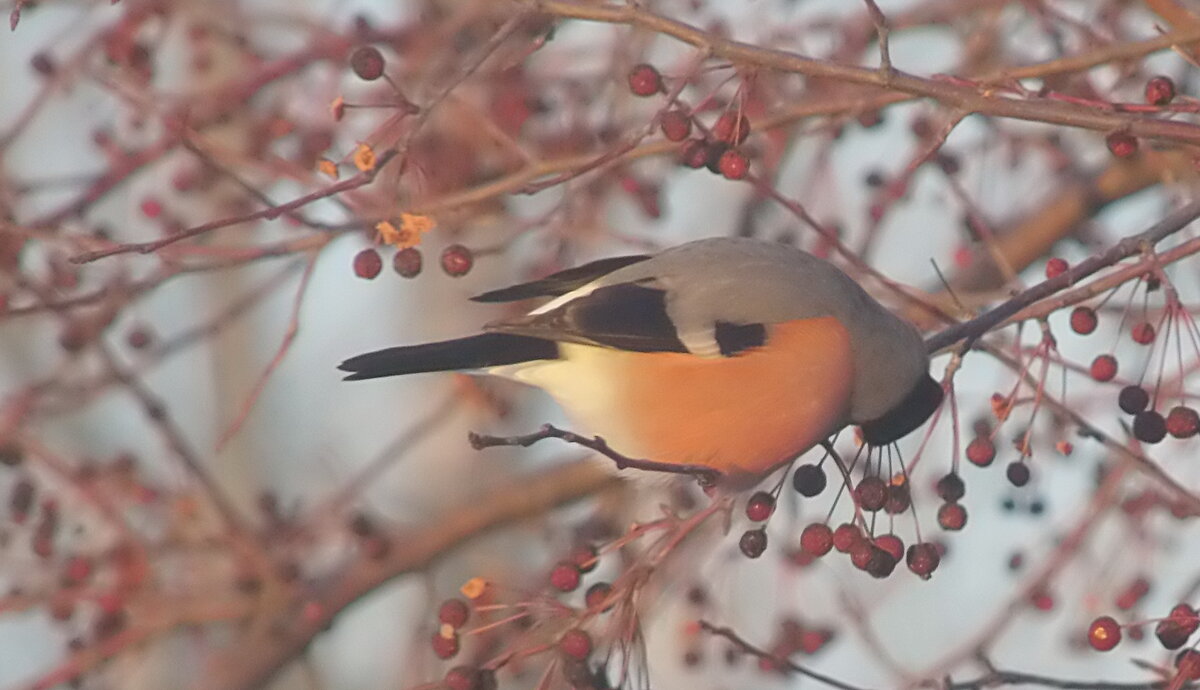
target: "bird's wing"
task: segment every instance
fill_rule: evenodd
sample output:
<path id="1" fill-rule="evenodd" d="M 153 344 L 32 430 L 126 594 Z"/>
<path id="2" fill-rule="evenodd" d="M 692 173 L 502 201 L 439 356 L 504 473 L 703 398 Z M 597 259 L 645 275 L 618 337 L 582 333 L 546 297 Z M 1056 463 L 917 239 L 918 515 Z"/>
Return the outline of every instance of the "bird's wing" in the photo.
<path id="1" fill-rule="evenodd" d="M 626 266 L 649 259 L 651 255 L 629 255 L 602 259 L 579 266 L 557 272 L 538 280 L 518 284 L 486 292 L 471 298 L 475 302 L 492 303 L 516 301 L 532 298 L 558 296 L 566 294 L 601 277 Z"/>
<path id="2" fill-rule="evenodd" d="M 484 328 L 489 332 L 528 336 L 563 342 L 572 342 L 639 352 L 689 352 L 667 310 L 667 292 L 650 279 L 644 281 L 620 283 L 579 290 L 580 295 L 572 299 L 569 293 L 558 305 L 517 318 L 493 323 Z M 766 338 L 766 327 L 762 324 L 733 324 L 719 321 L 712 325 L 721 355 L 729 356 L 750 348 L 764 345 Z"/>

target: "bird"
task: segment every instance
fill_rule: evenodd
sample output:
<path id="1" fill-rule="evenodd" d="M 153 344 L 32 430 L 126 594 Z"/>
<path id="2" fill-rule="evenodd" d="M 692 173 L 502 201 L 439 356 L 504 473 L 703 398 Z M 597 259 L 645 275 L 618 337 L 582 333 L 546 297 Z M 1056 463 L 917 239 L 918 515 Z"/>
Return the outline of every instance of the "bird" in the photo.
<path id="1" fill-rule="evenodd" d="M 391 347 L 351 357 L 339 365 L 349 381 L 428 372 L 455 371 L 495 375 L 544 389 L 564 410 L 569 418 L 623 456 L 648 459 L 658 466 L 705 470 L 732 484 L 752 484 L 826 440 L 848 426 L 857 424 L 867 445 L 886 446 L 921 426 L 942 402 L 943 388 L 929 375 L 929 358 L 918 329 L 877 302 L 851 277 L 827 261 L 793 246 L 747 238 L 718 237 L 696 240 L 657 252 L 606 258 L 470 298 L 479 303 L 501 303 L 537 299 L 548 300 L 524 315 L 487 323 L 478 334 L 443 341 Z"/>

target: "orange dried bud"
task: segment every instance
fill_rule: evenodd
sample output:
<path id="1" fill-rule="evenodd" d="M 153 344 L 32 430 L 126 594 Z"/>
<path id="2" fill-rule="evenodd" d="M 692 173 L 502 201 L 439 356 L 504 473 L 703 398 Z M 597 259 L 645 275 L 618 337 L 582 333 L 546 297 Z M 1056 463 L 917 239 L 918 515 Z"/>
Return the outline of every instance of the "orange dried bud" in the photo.
<path id="1" fill-rule="evenodd" d="M 488 583 L 484 578 L 478 577 L 473 577 L 461 586 L 460 591 L 463 596 L 473 600 L 478 598 L 483 595 L 487 588 Z"/>
<path id="2" fill-rule="evenodd" d="M 318 171 L 334 180 L 339 179 L 339 174 L 337 165 L 333 161 L 323 158 L 318 161 L 317 165 Z"/>
<path id="3" fill-rule="evenodd" d="M 376 162 L 376 157 L 372 148 L 366 144 L 359 144 L 353 155 L 353 162 L 357 169 L 364 172 L 374 169 Z"/>
<path id="4" fill-rule="evenodd" d="M 332 116 L 335 121 L 340 121 L 343 119 L 345 111 L 345 102 L 343 97 L 340 95 L 332 101 L 330 105 L 330 111 Z"/>

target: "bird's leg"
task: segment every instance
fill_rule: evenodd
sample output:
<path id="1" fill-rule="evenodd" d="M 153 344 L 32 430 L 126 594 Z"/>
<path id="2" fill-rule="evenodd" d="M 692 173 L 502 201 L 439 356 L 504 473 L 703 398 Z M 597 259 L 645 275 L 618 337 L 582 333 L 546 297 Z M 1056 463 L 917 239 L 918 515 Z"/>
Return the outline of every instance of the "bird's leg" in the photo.
<path id="1" fill-rule="evenodd" d="M 555 438 L 590 449 L 612 460 L 618 469 L 638 469 L 648 471 L 688 475 L 693 477 L 704 487 L 714 486 L 721 476 L 721 472 L 706 466 L 659 462 L 645 459 L 630 458 L 612 449 L 603 438 L 598 436 L 588 437 L 547 424 L 534 433 L 507 437 L 486 435 L 470 432 L 468 438 L 471 446 L 477 450 L 490 447 L 503 446 L 516 446 L 527 447 L 539 441 L 549 438 Z"/>

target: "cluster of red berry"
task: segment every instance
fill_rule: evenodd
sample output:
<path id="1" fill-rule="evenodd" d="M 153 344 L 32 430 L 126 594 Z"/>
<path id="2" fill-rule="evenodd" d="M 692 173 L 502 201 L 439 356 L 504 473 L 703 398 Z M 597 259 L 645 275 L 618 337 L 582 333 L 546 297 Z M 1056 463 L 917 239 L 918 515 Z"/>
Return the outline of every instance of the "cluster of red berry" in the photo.
<path id="1" fill-rule="evenodd" d="M 444 249 L 440 256 L 440 266 L 447 275 L 454 277 L 460 277 L 468 273 L 473 266 L 474 258 L 470 250 L 460 244 L 452 244 Z M 408 247 L 399 250 L 394 254 L 392 264 L 396 273 L 405 278 L 415 278 L 423 269 L 423 259 L 420 250 L 414 247 Z M 370 280 L 378 276 L 382 270 L 383 260 L 377 248 L 369 247 L 358 252 L 353 259 L 353 270 L 357 277 Z"/>

